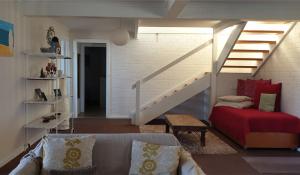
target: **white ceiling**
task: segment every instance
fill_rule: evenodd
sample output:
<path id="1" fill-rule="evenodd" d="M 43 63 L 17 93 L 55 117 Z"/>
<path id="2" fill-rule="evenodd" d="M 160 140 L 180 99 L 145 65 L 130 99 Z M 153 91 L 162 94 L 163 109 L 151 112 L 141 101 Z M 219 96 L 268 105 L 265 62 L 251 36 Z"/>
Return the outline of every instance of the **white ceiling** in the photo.
<path id="1" fill-rule="evenodd" d="M 104 17 L 109 18 L 113 17 L 118 18 L 152 18 L 160 19 L 165 18 L 198 19 L 207 20 L 238 20 L 242 19 L 261 20 L 266 20 L 270 19 L 275 20 L 300 20 L 300 0 L 18 0 L 18 2 L 23 2 L 21 5 L 24 14 L 30 16 L 66 16 L 70 17 L 74 16 L 89 17 Z M 168 14 L 176 14 L 170 16 Z"/>
<path id="2" fill-rule="evenodd" d="M 113 30 L 120 27 L 122 24 L 122 23 L 120 18 L 112 18 L 84 17 L 54 17 L 55 20 L 65 25 L 72 31 L 91 31 L 89 32 L 100 31 L 105 32 Z"/>
<path id="3" fill-rule="evenodd" d="M 69 28 L 71 32 L 88 32 L 92 33 L 99 32 L 109 32 L 113 30 L 117 29 L 121 27 L 127 28 L 129 31 L 133 32 L 136 19 L 120 18 L 110 18 L 90 17 L 52 17 L 57 21 L 63 24 Z M 221 21 L 213 20 L 191 20 L 171 19 L 142 19 L 137 23 L 141 26 L 156 27 L 211 27 Z"/>

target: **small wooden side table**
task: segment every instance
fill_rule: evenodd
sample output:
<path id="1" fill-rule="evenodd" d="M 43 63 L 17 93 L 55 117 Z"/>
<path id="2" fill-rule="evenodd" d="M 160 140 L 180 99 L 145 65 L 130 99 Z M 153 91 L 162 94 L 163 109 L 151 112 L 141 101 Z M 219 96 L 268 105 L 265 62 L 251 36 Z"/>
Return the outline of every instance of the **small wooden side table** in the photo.
<path id="1" fill-rule="evenodd" d="M 205 146 L 205 135 L 207 131 L 208 127 L 208 126 L 193 116 L 192 115 L 180 114 L 167 114 L 166 117 L 166 124 L 167 122 L 166 128 L 166 132 L 169 133 L 169 128 L 171 127 L 172 130 L 174 135 L 177 136 L 178 132 L 181 131 L 196 132 L 200 132 L 200 142 L 201 146 Z"/>

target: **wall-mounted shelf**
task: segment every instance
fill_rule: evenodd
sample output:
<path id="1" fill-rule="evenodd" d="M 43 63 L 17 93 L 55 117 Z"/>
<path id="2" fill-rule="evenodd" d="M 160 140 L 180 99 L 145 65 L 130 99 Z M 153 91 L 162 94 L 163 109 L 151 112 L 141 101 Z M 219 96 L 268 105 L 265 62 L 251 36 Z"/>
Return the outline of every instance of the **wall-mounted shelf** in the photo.
<path id="1" fill-rule="evenodd" d="M 24 126 L 26 128 L 44 129 L 51 129 L 55 128 L 64 121 L 68 119 L 72 115 L 70 114 L 66 114 L 62 113 L 61 115 L 56 115 L 57 119 L 51 120 L 47 123 L 43 123 L 43 118 L 41 117 L 37 119 L 36 119 L 29 123 Z M 56 113 L 51 113 L 45 116 L 51 115 L 53 115 Z"/>
<path id="2" fill-rule="evenodd" d="M 58 59 L 71 59 L 70 57 L 66 57 L 66 56 L 54 53 L 49 53 L 33 52 L 23 52 L 24 55 L 32 57 L 39 57 L 43 58 Z"/>
<path id="3" fill-rule="evenodd" d="M 67 76 L 53 77 L 47 77 L 43 78 L 36 76 L 32 76 L 30 77 L 26 77 L 27 80 L 55 80 L 59 79 L 72 78 L 71 76 Z"/>
<path id="4" fill-rule="evenodd" d="M 42 104 L 49 105 L 53 105 L 57 103 L 66 98 L 68 98 L 67 96 L 61 97 L 49 96 L 45 96 L 47 97 L 47 101 L 37 100 L 35 99 L 27 100 L 23 103 L 28 104 Z"/>

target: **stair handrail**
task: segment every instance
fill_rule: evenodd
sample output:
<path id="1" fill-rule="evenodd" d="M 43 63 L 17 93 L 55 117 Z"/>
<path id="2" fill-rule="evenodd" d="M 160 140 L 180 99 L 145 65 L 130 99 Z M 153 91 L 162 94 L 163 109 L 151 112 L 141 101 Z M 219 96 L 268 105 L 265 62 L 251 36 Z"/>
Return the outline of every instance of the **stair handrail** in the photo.
<path id="1" fill-rule="evenodd" d="M 152 73 L 139 80 L 135 83 L 132 85 L 132 89 L 135 89 L 138 82 L 142 84 L 146 83 L 147 82 L 172 67 L 189 57 L 194 54 L 198 52 L 209 45 L 212 44 L 213 39 L 211 39 L 209 40 L 197 47 L 180 57 L 168 64 L 164 66 Z"/>
<path id="2" fill-rule="evenodd" d="M 136 89 L 136 98 L 135 115 L 132 116 L 132 124 L 137 124 L 139 123 L 138 119 L 140 118 L 141 112 L 140 110 L 141 106 L 141 85 L 152 79 L 160 74 L 164 72 L 175 65 L 189 57 L 194 54 L 198 52 L 204 48 L 212 44 L 213 40 L 214 39 L 211 39 L 209 40 L 197 47 L 180 57 L 170 63 L 147 76 L 143 78 L 138 80 L 132 85 L 132 89 Z"/>

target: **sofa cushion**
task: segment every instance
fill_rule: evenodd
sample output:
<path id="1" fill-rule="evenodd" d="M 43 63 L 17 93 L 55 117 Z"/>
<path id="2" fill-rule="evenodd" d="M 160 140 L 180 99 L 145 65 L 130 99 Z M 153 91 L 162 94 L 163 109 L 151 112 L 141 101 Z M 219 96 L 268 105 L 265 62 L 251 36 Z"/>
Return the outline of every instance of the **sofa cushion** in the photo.
<path id="1" fill-rule="evenodd" d="M 275 107 L 276 95 L 277 94 L 268 94 L 262 93 L 260 97 L 259 108 L 259 110 L 267 112 L 274 112 Z"/>
<path id="2" fill-rule="evenodd" d="M 97 171 L 96 167 L 88 167 L 86 168 L 73 169 L 67 170 L 49 170 L 49 175 L 97 175 L 96 169 Z"/>
<path id="3" fill-rule="evenodd" d="M 179 170 L 179 175 L 205 175 L 205 173 L 203 171 L 197 164 L 192 157 L 192 155 L 188 152 L 182 148 L 181 149 L 180 153 Z"/>
<path id="4" fill-rule="evenodd" d="M 255 94 L 255 92 L 257 85 L 262 84 L 271 84 L 271 80 L 264 80 L 262 79 L 258 80 L 254 80 L 250 79 L 244 80 L 239 79 L 238 81 L 237 90 L 237 95 L 242 96 L 247 96 L 253 98 L 254 98 Z"/>
<path id="5" fill-rule="evenodd" d="M 219 102 L 214 106 L 228 106 L 230 107 L 242 109 L 251 107 L 252 105 L 253 107 L 253 103 L 252 101 L 236 102 L 228 102 L 224 101 L 222 102 L 223 101 Z"/>
<path id="6" fill-rule="evenodd" d="M 218 101 L 233 102 L 239 102 L 250 101 L 253 99 L 247 96 L 238 96 L 232 95 L 228 95 L 226 96 L 222 96 L 217 98 L 218 100 Z"/>
<path id="7" fill-rule="evenodd" d="M 262 93 L 275 94 L 276 94 L 275 110 L 276 112 L 280 112 L 281 102 L 281 92 L 282 84 L 280 83 L 276 84 L 269 85 L 265 84 L 259 84 L 256 88 L 254 100 L 254 106 L 257 110 L 258 109 L 260 100 L 260 97 Z"/>
<path id="8" fill-rule="evenodd" d="M 93 165 L 97 167 L 97 173 L 105 175 L 128 175 L 130 166 L 131 149 L 133 140 L 137 140 L 145 142 L 149 142 L 155 144 L 167 145 L 172 146 L 180 146 L 180 144 L 174 135 L 161 133 L 160 134 L 150 133 L 133 133 L 131 134 L 96 134 L 96 140 L 95 145 L 93 151 Z M 59 137 L 59 138 L 63 137 L 67 138 L 73 135 L 81 136 L 86 134 L 52 134 L 47 137 Z"/>
<path id="9" fill-rule="evenodd" d="M 92 167 L 92 152 L 96 137 L 92 135 L 87 135 L 85 136 L 75 137 L 75 136 L 67 138 L 59 138 L 47 137 L 43 139 L 43 148 L 44 152 L 43 163 L 43 171 L 54 170 L 59 170 L 72 169 L 79 168 Z"/>
<path id="10" fill-rule="evenodd" d="M 180 146 L 169 146 L 154 144 L 143 142 L 137 141 L 133 141 L 132 146 L 131 161 L 131 165 L 129 174 L 132 175 L 156 174 L 175 175 L 177 174 L 177 171 L 179 162 Z"/>

